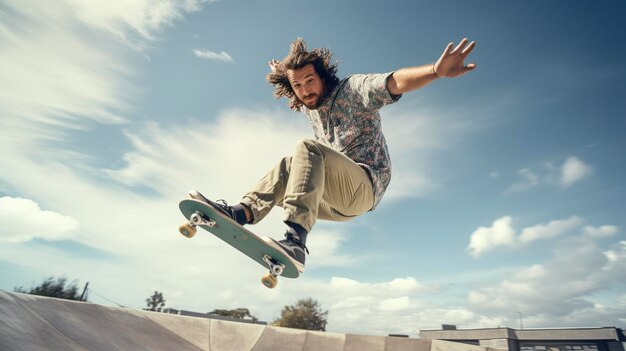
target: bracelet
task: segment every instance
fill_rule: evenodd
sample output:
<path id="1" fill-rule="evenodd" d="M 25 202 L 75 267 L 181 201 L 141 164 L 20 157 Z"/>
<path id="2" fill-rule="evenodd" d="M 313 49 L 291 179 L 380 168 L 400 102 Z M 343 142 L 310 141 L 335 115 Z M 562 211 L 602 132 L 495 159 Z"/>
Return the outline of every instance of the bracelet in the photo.
<path id="1" fill-rule="evenodd" d="M 435 68 L 435 63 L 432 63 L 432 73 L 434 74 L 436 78 L 440 78 L 440 76 L 436 73 Z"/>

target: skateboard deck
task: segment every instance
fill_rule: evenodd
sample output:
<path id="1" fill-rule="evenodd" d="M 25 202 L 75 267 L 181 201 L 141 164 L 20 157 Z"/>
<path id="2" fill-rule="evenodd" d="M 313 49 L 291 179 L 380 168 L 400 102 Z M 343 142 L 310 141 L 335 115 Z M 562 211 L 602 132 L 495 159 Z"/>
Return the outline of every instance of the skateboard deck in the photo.
<path id="1" fill-rule="evenodd" d="M 292 259 L 281 251 L 275 248 L 263 239 L 224 215 L 209 204 L 193 199 L 186 199 L 179 202 L 179 209 L 188 220 L 179 227 L 180 233 L 190 238 L 195 235 L 196 227 L 199 226 L 235 248 L 261 265 L 269 269 L 269 273 L 262 278 L 262 283 L 269 288 L 273 288 L 277 283 L 278 276 L 283 276 L 289 278 L 297 278 L 300 273 Z"/>

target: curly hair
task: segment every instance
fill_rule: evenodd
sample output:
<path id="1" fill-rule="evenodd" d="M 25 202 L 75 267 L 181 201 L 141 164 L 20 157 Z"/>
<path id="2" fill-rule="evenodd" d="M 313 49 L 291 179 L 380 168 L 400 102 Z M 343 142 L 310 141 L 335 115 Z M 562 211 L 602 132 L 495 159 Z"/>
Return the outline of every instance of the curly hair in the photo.
<path id="1" fill-rule="evenodd" d="M 274 97 L 277 99 L 284 97 L 289 98 L 289 106 L 292 110 L 301 111 L 303 103 L 296 95 L 291 85 L 287 75 L 287 71 L 300 69 L 309 64 L 313 64 L 316 72 L 322 80 L 325 86 L 326 95 L 332 92 L 339 82 L 337 75 L 337 62 L 331 64 L 332 54 L 328 49 L 315 49 L 309 52 L 305 42 L 302 38 L 298 38 L 291 44 L 289 54 L 281 61 L 276 70 L 267 74 L 266 80 L 274 86 Z"/>

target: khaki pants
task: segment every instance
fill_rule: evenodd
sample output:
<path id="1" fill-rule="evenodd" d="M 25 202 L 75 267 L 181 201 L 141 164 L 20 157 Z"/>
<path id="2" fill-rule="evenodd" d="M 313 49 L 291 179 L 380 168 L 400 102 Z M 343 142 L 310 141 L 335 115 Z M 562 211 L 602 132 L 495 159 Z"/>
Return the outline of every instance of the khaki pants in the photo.
<path id="1" fill-rule="evenodd" d="M 284 158 L 258 182 L 254 188 L 244 196 L 241 202 L 252 210 L 254 218 L 253 223 L 257 223 L 263 219 L 275 205 L 285 208 L 283 220 L 300 224 L 305 230 L 310 231 L 318 219 L 337 221 L 346 221 L 366 212 L 372 208 L 374 199 L 371 181 L 367 172 L 360 166 L 343 154 L 314 140 L 303 139 L 297 143 L 293 156 Z"/>

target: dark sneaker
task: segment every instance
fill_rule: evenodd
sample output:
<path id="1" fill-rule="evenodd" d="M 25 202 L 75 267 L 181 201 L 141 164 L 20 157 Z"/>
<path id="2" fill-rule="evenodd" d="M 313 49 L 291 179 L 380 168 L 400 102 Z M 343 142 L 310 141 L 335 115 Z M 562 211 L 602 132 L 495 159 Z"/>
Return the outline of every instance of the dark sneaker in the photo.
<path id="1" fill-rule="evenodd" d="M 237 212 L 234 207 L 228 205 L 225 200 L 220 200 L 214 201 L 210 200 L 205 197 L 199 192 L 195 190 L 192 190 L 188 193 L 191 198 L 208 204 L 222 213 L 222 214 L 240 224 L 241 225 L 247 224 L 247 221 L 245 217 L 245 213 L 242 214 Z"/>
<path id="2" fill-rule="evenodd" d="M 285 235 L 286 239 L 278 241 L 274 239 L 265 237 L 264 239 L 269 242 L 269 243 L 285 252 L 288 256 L 292 258 L 299 272 L 301 273 L 304 271 L 305 261 L 305 257 L 309 252 L 307 246 L 294 236 L 294 235 L 288 231 Z"/>

